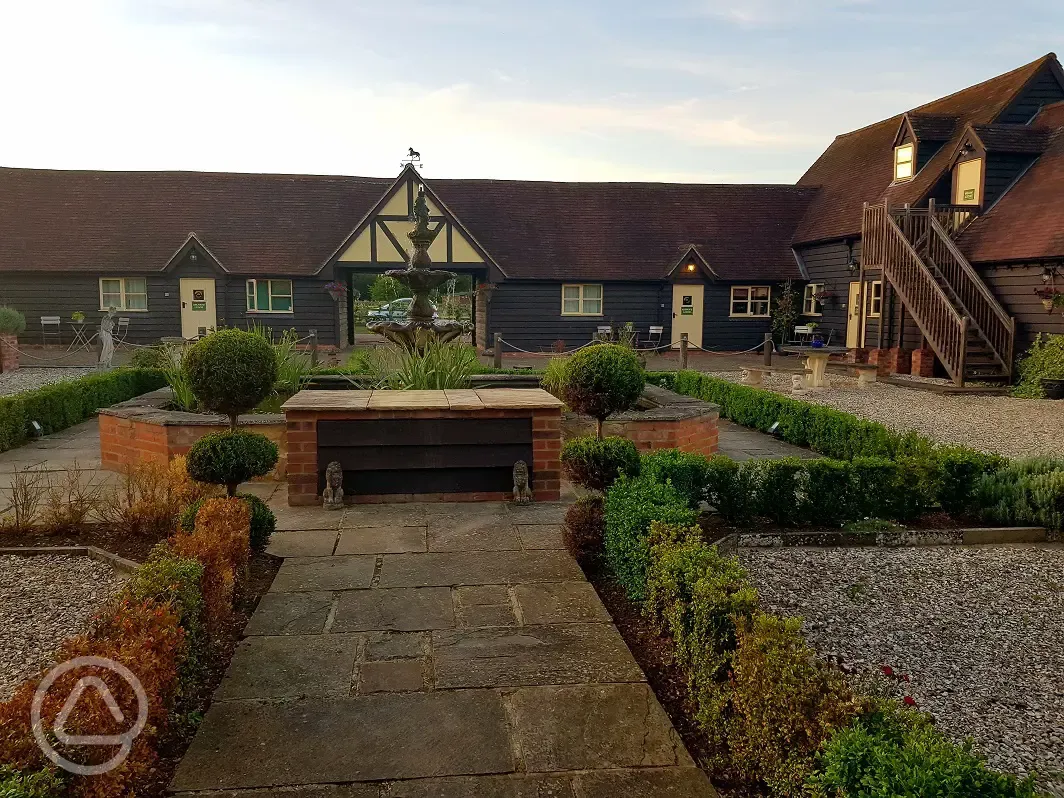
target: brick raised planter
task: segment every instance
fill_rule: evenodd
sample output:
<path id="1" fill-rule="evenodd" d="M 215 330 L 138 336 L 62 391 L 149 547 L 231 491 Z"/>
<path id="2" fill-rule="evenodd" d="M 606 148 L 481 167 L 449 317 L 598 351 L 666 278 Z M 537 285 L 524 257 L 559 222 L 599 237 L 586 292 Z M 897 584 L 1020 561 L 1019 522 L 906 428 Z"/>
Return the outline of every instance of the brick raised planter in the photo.
<path id="1" fill-rule="evenodd" d="M 174 457 L 186 454 L 192 445 L 206 434 L 226 430 L 229 422 L 223 416 L 182 412 L 164 409 L 172 397 L 167 387 L 99 411 L 100 444 L 102 467 L 114 471 L 123 471 L 132 465 L 145 462 L 167 463 Z M 279 414 L 252 414 L 240 417 L 240 427 L 265 435 L 279 445 L 278 467 L 264 479 L 284 480 L 287 463 L 287 445 L 284 416 Z"/>
<path id="2" fill-rule="evenodd" d="M 541 389 L 485 389 L 445 391 L 301 391 L 285 403 L 288 446 L 288 503 L 293 506 L 320 504 L 326 468 L 331 461 L 340 462 L 344 475 L 345 502 L 368 503 L 414 501 L 498 501 L 511 499 L 513 464 L 522 459 L 530 466 L 533 495 L 536 501 L 552 501 L 560 499 L 561 402 Z"/>
<path id="3" fill-rule="evenodd" d="M 0 335 L 0 373 L 12 372 L 19 368 L 19 357 L 17 349 L 17 337 L 13 335 Z"/>
<path id="4" fill-rule="evenodd" d="M 675 448 L 682 451 L 710 455 L 717 452 L 719 409 L 716 405 L 650 385 L 644 392 L 641 402 L 647 409 L 629 411 L 611 416 L 604 424 L 603 435 L 629 438 L 641 452 L 661 449 Z M 595 435 L 595 420 L 567 411 L 563 421 L 563 434 L 566 439 L 586 435 Z"/>

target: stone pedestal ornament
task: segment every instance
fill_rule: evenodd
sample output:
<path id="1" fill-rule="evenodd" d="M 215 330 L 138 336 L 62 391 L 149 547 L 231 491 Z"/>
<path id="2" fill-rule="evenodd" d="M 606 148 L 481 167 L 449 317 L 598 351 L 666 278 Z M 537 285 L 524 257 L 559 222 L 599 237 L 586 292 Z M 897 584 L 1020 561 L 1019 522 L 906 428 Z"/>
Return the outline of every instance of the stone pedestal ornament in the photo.
<path id="1" fill-rule="evenodd" d="M 457 273 L 429 268 L 432 264 L 428 251 L 437 233 L 429 227 L 429 212 L 424 187 L 420 187 L 414 206 L 414 228 L 408 235 L 414 247 L 407 268 L 389 271 L 385 273 L 410 289 L 413 298 L 406 322 L 388 321 L 372 322 L 366 326 L 374 333 L 380 335 L 410 351 L 423 352 L 432 342 L 444 343 L 455 339 L 469 331 L 470 326 L 464 322 L 437 320 L 436 309 L 429 297 L 432 290 L 457 277 Z"/>
<path id="2" fill-rule="evenodd" d="M 513 469 L 513 501 L 518 504 L 529 504 L 532 500 L 532 494 L 529 484 L 529 471 L 527 463 L 522 460 L 517 460 Z"/>

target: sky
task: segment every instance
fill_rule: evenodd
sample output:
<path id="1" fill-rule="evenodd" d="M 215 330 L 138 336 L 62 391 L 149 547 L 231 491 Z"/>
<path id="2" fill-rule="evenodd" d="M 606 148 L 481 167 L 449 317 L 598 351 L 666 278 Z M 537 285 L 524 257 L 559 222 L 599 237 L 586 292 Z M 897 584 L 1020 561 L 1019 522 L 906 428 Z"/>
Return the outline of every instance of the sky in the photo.
<path id="1" fill-rule="evenodd" d="M 834 137 L 1037 59 L 1064 46 L 1064 4 L 1056 0 L 970 0 L 965 5 L 861 0 L 382 0 L 0 0 L 0 166 L 66 169 L 189 170 L 395 176 L 409 146 L 421 152 L 425 177 L 753 183 L 796 181 Z"/>

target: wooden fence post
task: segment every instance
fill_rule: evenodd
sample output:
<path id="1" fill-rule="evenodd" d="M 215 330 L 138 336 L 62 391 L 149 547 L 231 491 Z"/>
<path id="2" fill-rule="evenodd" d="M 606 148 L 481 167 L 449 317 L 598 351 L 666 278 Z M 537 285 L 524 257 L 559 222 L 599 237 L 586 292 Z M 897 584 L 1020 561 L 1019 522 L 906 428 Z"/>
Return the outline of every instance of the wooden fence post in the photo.
<path id="1" fill-rule="evenodd" d="M 311 366 L 315 368 L 318 364 L 318 343 L 317 330 L 312 328 L 309 332 L 310 344 L 309 343 L 310 352 Z"/>
<path id="2" fill-rule="evenodd" d="M 766 366 L 771 366 L 774 347 L 772 332 L 767 332 L 764 334 L 763 353 L 763 364 Z"/>
<path id="3" fill-rule="evenodd" d="M 680 369 L 683 370 L 687 369 L 688 365 L 688 348 L 689 342 L 687 333 L 681 333 L 680 348 Z"/>
<path id="4" fill-rule="evenodd" d="M 496 369 L 502 369 L 502 338 L 501 333 L 494 333 L 493 352 L 493 367 Z"/>

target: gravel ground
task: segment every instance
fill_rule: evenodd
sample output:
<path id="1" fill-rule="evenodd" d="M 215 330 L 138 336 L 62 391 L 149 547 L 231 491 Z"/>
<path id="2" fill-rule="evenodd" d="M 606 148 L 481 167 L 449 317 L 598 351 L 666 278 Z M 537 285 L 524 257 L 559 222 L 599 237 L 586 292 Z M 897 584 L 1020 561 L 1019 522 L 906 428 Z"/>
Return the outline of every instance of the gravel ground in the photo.
<path id="1" fill-rule="evenodd" d="M 867 389 L 858 389 L 856 379 L 828 373 L 828 388 L 809 391 L 793 397 L 807 402 L 823 404 L 875 421 L 902 432 L 913 430 L 942 443 L 958 444 L 1011 457 L 1042 455 L 1064 456 L 1064 402 L 1020 399 L 1002 396 L 945 396 L 876 382 Z M 791 375 L 765 376 L 764 387 L 791 397 Z M 737 372 L 715 372 L 710 375 L 739 383 L 741 375 Z"/>
<path id="2" fill-rule="evenodd" d="M 95 371 L 94 368 L 75 367 L 47 368 L 22 367 L 14 371 L 0 374 L 0 396 L 11 395 L 39 388 L 51 383 L 78 378 Z"/>
<path id="3" fill-rule="evenodd" d="M 110 565 L 82 556 L 32 556 L 0 555 L 0 701 L 6 700 L 23 680 L 35 674 L 49 659 L 63 640 L 81 631 L 91 617 L 120 587 L 122 579 Z"/>
<path id="4" fill-rule="evenodd" d="M 823 655 L 861 672 L 880 673 L 884 665 L 911 677 L 911 682 L 890 680 L 934 717 L 938 727 L 957 740 L 971 736 L 995 769 L 1022 774 L 1038 770 L 1052 796 L 1064 796 L 1064 589 L 1064 546 L 818 549 L 745 549 L 739 553 L 768 610 L 780 614 L 801 616 L 808 641 Z"/>

